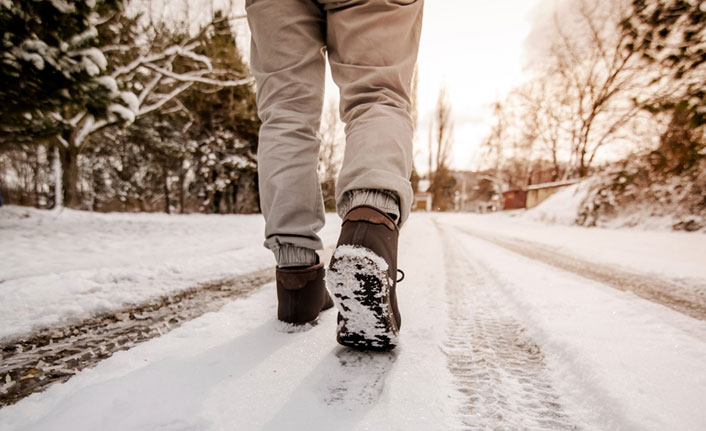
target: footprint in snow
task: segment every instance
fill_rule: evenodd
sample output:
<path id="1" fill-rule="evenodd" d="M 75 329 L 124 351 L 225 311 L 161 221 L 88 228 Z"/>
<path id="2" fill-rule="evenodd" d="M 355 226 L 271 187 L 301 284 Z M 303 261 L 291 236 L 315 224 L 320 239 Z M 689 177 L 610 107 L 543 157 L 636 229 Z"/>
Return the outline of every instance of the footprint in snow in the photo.
<path id="1" fill-rule="evenodd" d="M 349 410 L 354 410 L 361 407 L 368 407 L 374 405 L 382 392 L 386 375 L 391 369 L 396 358 L 396 352 L 373 352 L 359 351 L 343 347 L 339 347 L 333 352 L 336 360 L 332 362 L 330 374 L 325 377 L 323 400 L 327 405 L 342 407 Z"/>

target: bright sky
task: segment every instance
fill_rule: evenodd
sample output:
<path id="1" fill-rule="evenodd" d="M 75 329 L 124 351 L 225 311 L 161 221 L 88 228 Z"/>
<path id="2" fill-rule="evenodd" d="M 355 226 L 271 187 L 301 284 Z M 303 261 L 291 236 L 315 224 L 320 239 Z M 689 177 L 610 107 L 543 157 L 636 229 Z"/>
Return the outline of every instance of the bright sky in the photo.
<path id="1" fill-rule="evenodd" d="M 419 126 L 415 147 L 417 151 L 416 164 L 419 171 L 426 171 L 429 123 L 435 107 L 439 89 L 443 84 L 447 87 L 453 107 L 455 122 L 455 141 L 453 167 L 459 169 L 471 168 L 473 155 L 490 129 L 490 104 L 504 95 L 523 80 L 523 66 L 526 62 L 525 43 L 541 0 L 505 0 L 485 1 L 453 0 L 433 0 L 425 2 L 425 18 L 419 57 L 420 78 L 419 83 Z"/>
<path id="2" fill-rule="evenodd" d="M 472 169 L 473 155 L 491 128 L 490 104 L 503 96 L 524 79 L 523 67 L 526 63 L 526 40 L 537 17 L 553 7 L 554 0 L 505 0 L 485 1 L 463 0 L 426 0 L 425 5 L 423 29 L 419 58 L 419 120 L 417 138 L 415 145 L 415 162 L 419 172 L 426 172 L 428 164 L 428 131 L 430 119 L 433 114 L 439 90 L 443 84 L 447 87 L 453 107 L 455 122 L 455 146 L 452 166 L 457 169 Z M 216 3 L 230 3 L 230 0 L 184 0 L 200 4 L 201 8 L 191 8 L 191 15 L 200 13 L 208 15 Z M 240 48 L 246 58 L 249 54 L 249 35 L 245 19 L 238 23 Z M 336 98 L 338 90 L 329 76 L 327 84 L 327 98 Z M 244 0 L 231 0 L 236 13 L 244 10 Z M 150 4 L 169 2 L 175 0 L 153 0 Z"/>

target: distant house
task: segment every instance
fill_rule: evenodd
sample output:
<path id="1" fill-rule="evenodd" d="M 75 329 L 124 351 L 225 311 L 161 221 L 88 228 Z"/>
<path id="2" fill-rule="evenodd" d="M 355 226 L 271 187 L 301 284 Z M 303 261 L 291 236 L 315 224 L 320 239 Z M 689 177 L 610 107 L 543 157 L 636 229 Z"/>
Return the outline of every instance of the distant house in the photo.
<path id="1" fill-rule="evenodd" d="M 527 195 L 527 191 L 520 189 L 516 189 L 514 190 L 510 190 L 503 193 L 503 210 L 521 209 L 526 207 Z"/>
<path id="2" fill-rule="evenodd" d="M 526 208 L 529 209 L 535 207 L 552 195 L 562 189 L 571 185 L 575 184 L 581 180 L 578 179 L 567 180 L 547 183 L 532 185 L 527 187 Z"/>
<path id="3" fill-rule="evenodd" d="M 414 198 L 413 210 L 422 211 L 432 211 L 432 194 L 428 192 L 416 192 Z"/>
<path id="4" fill-rule="evenodd" d="M 562 189 L 578 182 L 578 178 L 569 180 L 545 183 L 528 186 L 526 190 L 518 189 L 510 190 L 503 193 L 503 210 L 509 210 L 526 208 L 529 209 L 535 207 L 550 196 Z"/>
<path id="5" fill-rule="evenodd" d="M 414 197 L 413 210 L 420 211 L 431 211 L 433 207 L 432 206 L 432 194 L 428 192 L 429 186 L 430 188 L 430 183 L 428 179 L 421 179 L 418 184 L 418 192 L 415 193 Z"/>

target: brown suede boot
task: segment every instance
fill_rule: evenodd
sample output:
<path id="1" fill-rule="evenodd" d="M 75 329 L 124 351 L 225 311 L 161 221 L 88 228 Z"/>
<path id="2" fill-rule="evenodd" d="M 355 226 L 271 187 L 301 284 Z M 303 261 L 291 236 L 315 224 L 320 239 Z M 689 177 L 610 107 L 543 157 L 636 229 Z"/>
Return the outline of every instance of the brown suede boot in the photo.
<path id="1" fill-rule="evenodd" d="M 351 209 L 344 219 L 337 247 L 332 258 L 326 279 L 328 288 L 339 311 L 337 339 L 340 344 L 354 348 L 370 350 L 391 350 L 397 345 L 401 319 L 397 304 L 396 291 L 398 228 L 395 222 L 384 212 L 372 206 L 363 205 Z"/>
<path id="2" fill-rule="evenodd" d="M 333 303 L 325 288 L 324 276 L 325 272 L 323 263 L 319 263 L 313 266 L 304 268 L 276 268 L 276 280 L 278 303 L 278 320 L 294 325 L 316 324 L 320 312 L 332 307 Z"/>

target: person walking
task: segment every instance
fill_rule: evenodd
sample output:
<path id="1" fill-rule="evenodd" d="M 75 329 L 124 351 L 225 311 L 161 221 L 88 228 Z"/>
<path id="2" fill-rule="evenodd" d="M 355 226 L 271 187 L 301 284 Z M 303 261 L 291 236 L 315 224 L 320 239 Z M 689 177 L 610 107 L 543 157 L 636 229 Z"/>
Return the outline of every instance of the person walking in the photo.
<path id="1" fill-rule="evenodd" d="M 338 312 L 337 340 L 340 344 L 359 349 L 388 350 L 397 345 L 401 320 L 396 298 L 397 268 L 397 244 L 400 228 L 408 218 L 413 198 L 411 184 L 413 124 L 411 118 L 411 84 L 416 62 L 422 23 L 423 0 L 246 0 L 246 11 L 251 33 L 251 68 L 256 81 L 258 114 L 262 121 L 257 157 L 261 207 L 266 223 L 264 245 L 274 253 L 277 262 L 276 275 L 279 320 L 294 325 L 316 323 L 320 312 L 336 305 Z M 340 236 L 327 272 L 316 251 L 324 247 L 318 234 L 325 222 L 323 201 L 317 170 L 320 141 L 317 136 L 323 107 L 326 56 L 340 93 L 340 115 L 345 125 L 346 143 L 343 162 L 336 188 L 337 211 L 343 220 Z"/>

